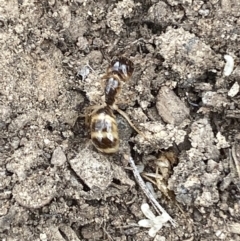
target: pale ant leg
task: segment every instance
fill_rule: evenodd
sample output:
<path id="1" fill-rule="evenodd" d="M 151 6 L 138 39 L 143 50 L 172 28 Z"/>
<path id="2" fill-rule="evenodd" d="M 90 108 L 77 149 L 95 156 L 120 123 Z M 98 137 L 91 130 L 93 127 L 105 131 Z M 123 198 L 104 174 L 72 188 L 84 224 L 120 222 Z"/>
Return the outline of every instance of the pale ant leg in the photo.
<path id="1" fill-rule="evenodd" d="M 101 108 L 105 107 L 103 106 L 105 105 L 92 105 L 94 106 L 89 106 L 85 108 L 85 110 L 83 114 L 79 114 L 78 117 L 83 118 L 85 118 L 85 125 L 89 125 L 89 121 L 91 116 Z"/>
<path id="2" fill-rule="evenodd" d="M 111 107 L 115 110 L 126 119 L 129 124 L 135 131 L 146 139 L 147 139 L 145 135 L 137 128 L 135 126 L 129 118 L 127 114 L 125 112 L 118 108 L 118 106 L 114 104 L 114 105 Z"/>
<path id="3" fill-rule="evenodd" d="M 85 118 L 86 114 L 79 114 L 78 117 L 83 118 Z"/>
<path id="4" fill-rule="evenodd" d="M 88 126 L 89 126 L 90 122 L 90 120 L 91 116 L 99 110 L 99 109 L 104 107 L 104 105 L 95 105 L 87 107 L 84 114 L 85 116 L 85 125 Z"/>
<path id="5" fill-rule="evenodd" d="M 101 86 L 104 91 L 106 83 L 107 76 L 105 73 L 104 77 L 103 75 L 100 81 Z"/>

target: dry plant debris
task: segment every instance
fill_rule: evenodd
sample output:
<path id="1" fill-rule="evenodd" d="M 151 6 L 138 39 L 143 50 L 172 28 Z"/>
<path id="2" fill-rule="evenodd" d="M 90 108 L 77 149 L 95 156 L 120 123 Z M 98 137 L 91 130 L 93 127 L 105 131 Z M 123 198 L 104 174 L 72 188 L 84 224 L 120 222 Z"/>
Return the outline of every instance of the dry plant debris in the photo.
<path id="1" fill-rule="evenodd" d="M 157 227 L 156 233 L 161 227 L 159 226 L 161 221 L 166 220 L 170 222 L 175 228 L 176 224 L 175 220 L 171 218 L 171 217 L 158 202 L 155 198 L 153 194 L 151 192 L 147 187 L 140 175 L 140 174 L 136 166 L 134 161 L 130 155 L 129 158 L 126 154 L 124 158 L 128 160 L 131 167 L 132 167 L 134 176 L 137 182 L 140 186 L 145 195 L 146 195 L 151 203 L 158 214 L 160 214 L 163 219 L 159 218 L 160 219 L 159 222 L 156 223 Z M 149 207 L 147 203 L 143 208 L 146 212 L 150 213 L 150 211 L 148 212 Z M 150 232 L 153 233 L 153 232 L 154 231 Z M 154 229 L 155 231 L 155 228 Z"/>
<path id="2" fill-rule="evenodd" d="M 155 237 L 158 231 L 162 228 L 165 223 L 169 221 L 169 216 L 165 213 L 164 213 L 160 216 L 155 216 L 151 210 L 150 209 L 149 205 L 146 203 L 145 203 L 141 205 L 141 209 L 143 213 L 147 218 L 148 219 L 143 219 L 138 222 L 139 226 L 147 228 L 150 228 L 148 233 L 150 237 Z"/>
<path id="3" fill-rule="evenodd" d="M 170 190 L 168 188 L 168 180 L 172 172 L 173 167 L 174 163 L 176 166 L 177 162 L 177 158 L 176 154 L 172 151 L 168 151 L 160 154 L 159 158 L 155 159 L 154 158 L 154 162 L 156 171 L 151 173 L 152 172 L 141 172 L 141 175 L 152 183 L 155 184 L 158 189 L 161 193 L 162 194 L 170 200 L 172 200 L 172 199 L 169 194 Z M 152 160 L 148 158 L 148 161 L 152 162 L 153 160 Z"/>

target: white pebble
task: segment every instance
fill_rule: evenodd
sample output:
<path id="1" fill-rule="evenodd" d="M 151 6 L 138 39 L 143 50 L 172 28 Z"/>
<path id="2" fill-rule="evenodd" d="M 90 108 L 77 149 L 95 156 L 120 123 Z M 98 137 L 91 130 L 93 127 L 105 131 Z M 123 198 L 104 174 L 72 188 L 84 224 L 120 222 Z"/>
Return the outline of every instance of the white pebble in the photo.
<path id="1" fill-rule="evenodd" d="M 228 55 L 224 55 L 224 59 L 226 60 L 226 63 L 224 67 L 223 74 L 225 76 L 230 76 L 231 72 L 232 73 L 234 66 L 234 60 L 232 56 Z"/>
<path id="2" fill-rule="evenodd" d="M 40 240 L 43 241 L 47 241 L 47 235 L 44 233 L 40 233 Z"/>
<path id="3" fill-rule="evenodd" d="M 67 160 L 65 155 L 61 148 L 62 147 L 58 147 L 54 150 L 51 160 L 51 164 L 58 166 L 59 166 L 63 165 L 66 161 Z"/>
<path id="4" fill-rule="evenodd" d="M 238 82 L 236 81 L 231 88 L 228 93 L 229 98 L 230 97 L 233 97 L 237 95 L 239 91 L 239 87 L 240 89 Z"/>
<path id="5" fill-rule="evenodd" d="M 156 238 L 155 236 L 154 241 L 166 241 L 166 238 L 164 236 L 156 235 Z"/>
<path id="6" fill-rule="evenodd" d="M 216 139 L 217 145 L 216 145 L 218 149 L 228 148 L 230 145 L 226 140 L 226 139 L 219 131 L 216 136 Z"/>

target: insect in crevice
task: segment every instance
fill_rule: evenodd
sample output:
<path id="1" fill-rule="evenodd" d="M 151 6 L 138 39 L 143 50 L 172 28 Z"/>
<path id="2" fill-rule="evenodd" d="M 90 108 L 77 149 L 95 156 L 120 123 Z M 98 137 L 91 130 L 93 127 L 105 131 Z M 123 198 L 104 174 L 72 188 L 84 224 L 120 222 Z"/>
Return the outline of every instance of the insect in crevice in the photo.
<path id="1" fill-rule="evenodd" d="M 133 124 L 127 115 L 123 111 L 119 109 L 116 103 L 116 98 L 121 91 L 122 82 L 126 82 L 130 79 L 132 75 L 134 70 L 134 66 L 132 61 L 124 57 L 118 57 L 112 61 L 108 68 L 106 73 L 102 78 L 104 85 L 105 104 L 99 106 L 90 106 L 89 111 L 91 112 L 86 115 L 86 124 L 89 126 L 91 134 L 91 140 L 96 149 L 101 152 L 109 154 L 117 152 L 119 149 L 119 140 L 118 129 L 115 116 L 113 112 L 115 110 L 127 120 L 130 125 L 137 133 L 142 134 Z"/>

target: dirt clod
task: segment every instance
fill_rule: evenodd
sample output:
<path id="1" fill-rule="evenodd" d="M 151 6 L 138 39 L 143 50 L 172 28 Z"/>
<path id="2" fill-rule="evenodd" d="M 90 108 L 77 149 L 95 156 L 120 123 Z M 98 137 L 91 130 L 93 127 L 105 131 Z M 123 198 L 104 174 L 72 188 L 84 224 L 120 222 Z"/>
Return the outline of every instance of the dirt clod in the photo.
<path id="1" fill-rule="evenodd" d="M 176 96 L 174 92 L 167 87 L 162 87 L 158 93 L 156 106 L 159 114 L 165 122 L 169 124 L 180 125 L 188 116 L 190 111 L 189 110 L 183 102 Z"/>

